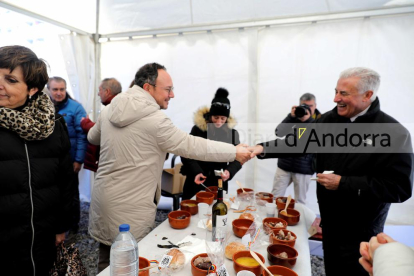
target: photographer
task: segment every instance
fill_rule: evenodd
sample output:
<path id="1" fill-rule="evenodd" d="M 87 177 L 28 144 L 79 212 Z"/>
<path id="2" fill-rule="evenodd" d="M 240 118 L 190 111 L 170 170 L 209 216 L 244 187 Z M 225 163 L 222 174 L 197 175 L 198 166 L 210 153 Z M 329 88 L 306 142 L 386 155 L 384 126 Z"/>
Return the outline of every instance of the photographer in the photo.
<path id="1" fill-rule="evenodd" d="M 298 203 L 306 204 L 306 194 L 310 183 L 310 179 L 314 172 L 312 168 L 312 154 L 307 154 L 307 155 L 300 157 L 279 158 L 277 170 L 274 179 L 272 194 L 276 197 L 284 196 L 287 188 L 293 180 L 294 185 L 295 199 Z M 320 112 L 316 108 L 316 100 L 314 95 L 310 93 L 305 93 L 300 98 L 300 105 L 292 107 L 291 112 L 278 126 L 275 131 L 277 136 L 280 137 L 284 136 L 291 131 L 291 124 L 300 123 L 310 123 L 321 116 Z"/>

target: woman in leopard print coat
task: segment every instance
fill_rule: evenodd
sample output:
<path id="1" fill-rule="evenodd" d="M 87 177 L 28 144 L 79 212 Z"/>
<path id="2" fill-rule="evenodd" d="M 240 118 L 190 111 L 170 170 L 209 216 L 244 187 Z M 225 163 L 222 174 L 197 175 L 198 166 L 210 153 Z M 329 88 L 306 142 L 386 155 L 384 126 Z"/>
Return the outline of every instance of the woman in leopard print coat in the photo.
<path id="1" fill-rule="evenodd" d="M 48 275 L 56 255 L 56 245 L 64 240 L 65 234 L 71 224 L 69 213 L 73 191 L 70 186 L 72 167 L 69 151 L 70 143 L 63 124 L 59 121 L 55 121 L 55 113 L 53 105 L 48 96 L 41 92 L 48 80 L 46 64 L 35 55 L 30 49 L 20 46 L 8 46 L 0 48 L 0 222 L 0 266 L 2 275 Z"/>

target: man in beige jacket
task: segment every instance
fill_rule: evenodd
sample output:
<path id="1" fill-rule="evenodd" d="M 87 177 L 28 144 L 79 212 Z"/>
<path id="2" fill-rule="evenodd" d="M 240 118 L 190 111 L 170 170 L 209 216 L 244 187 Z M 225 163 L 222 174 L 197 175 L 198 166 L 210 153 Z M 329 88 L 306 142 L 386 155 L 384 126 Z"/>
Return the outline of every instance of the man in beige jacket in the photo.
<path id="1" fill-rule="evenodd" d="M 131 227 L 131 232 L 135 237 L 139 241 L 151 231 L 154 225 L 157 204 L 160 198 L 161 190 L 161 177 L 165 156 L 167 152 L 193 159 L 204 161 L 223 162 L 230 162 L 236 160 L 243 163 L 250 159 L 250 152 L 241 144 L 237 146 L 192 136 L 174 126 L 170 119 L 159 109 L 168 109 L 169 100 L 174 97 L 172 79 L 163 66 L 155 63 L 142 66 L 136 74 L 134 86 L 113 99 L 110 105 L 103 109 L 95 125 L 88 133 L 88 139 L 90 143 L 101 146 L 101 158 L 93 189 L 90 208 L 89 231 L 92 237 L 100 242 L 100 248 L 98 271 L 103 270 L 109 263 L 109 256 L 110 246 L 118 233 L 119 224 L 128 223 Z"/>

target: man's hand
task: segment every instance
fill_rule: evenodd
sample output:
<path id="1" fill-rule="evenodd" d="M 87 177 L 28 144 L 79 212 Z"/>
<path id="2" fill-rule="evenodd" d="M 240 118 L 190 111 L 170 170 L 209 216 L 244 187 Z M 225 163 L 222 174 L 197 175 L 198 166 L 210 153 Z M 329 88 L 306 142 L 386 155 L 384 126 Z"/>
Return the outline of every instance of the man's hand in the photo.
<path id="1" fill-rule="evenodd" d="M 197 185 L 200 185 L 202 182 L 203 184 L 206 178 L 203 174 L 204 173 L 200 173 L 196 175 L 194 181 Z"/>
<path id="2" fill-rule="evenodd" d="M 60 233 L 62 234 L 56 234 L 56 236 L 55 245 L 57 246 L 65 241 L 65 233 Z"/>
<path id="3" fill-rule="evenodd" d="M 362 257 L 359 260 L 360 263 L 365 270 L 372 276 L 373 270 L 373 259 L 375 251 L 378 247 L 384 244 L 396 241 L 387 235 L 383 233 L 379 233 L 375 238 L 375 236 L 370 239 L 369 243 L 367 242 L 361 242 L 360 247 L 360 253 Z"/>
<path id="4" fill-rule="evenodd" d="M 296 118 L 295 111 L 297 106 L 295 105 L 296 106 L 292 106 L 290 115 L 292 116 L 290 117 Z"/>
<path id="5" fill-rule="evenodd" d="M 89 119 L 89 115 L 85 116 L 87 117 L 82 117 L 80 121 L 81 122 L 86 119 L 90 120 Z"/>
<path id="6" fill-rule="evenodd" d="M 74 162 L 73 164 L 74 172 L 77 173 L 80 171 L 82 164 L 77 162 Z"/>
<path id="7" fill-rule="evenodd" d="M 230 177 L 230 174 L 228 170 L 226 170 L 222 173 L 221 177 L 223 181 L 227 181 Z"/>
<path id="8" fill-rule="evenodd" d="M 245 162 L 249 161 L 251 157 L 251 153 L 248 149 L 248 145 L 244 144 L 240 144 L 236 146 L 236 158 L 234 158 L 242 164 L 246 163 Z"/>
<path id="9" fill-rule="evenodd" d="M 253 158 L 262 153 L 263 151 L 263 146 L 259 145 L 254 146 L 248 148 L 248 149 L 251 153 L 250 157 Z"/>
<path id="10" fill-rule="evenodd" d="M 340 175 L 332 174 L 326 174 L 318 173 L 317 176 L 318 180 L 317 180 L 319 184 L 323 185 L 326 189 L 331 190 L 336 190 L 338 189 L 341 177 Z"/>

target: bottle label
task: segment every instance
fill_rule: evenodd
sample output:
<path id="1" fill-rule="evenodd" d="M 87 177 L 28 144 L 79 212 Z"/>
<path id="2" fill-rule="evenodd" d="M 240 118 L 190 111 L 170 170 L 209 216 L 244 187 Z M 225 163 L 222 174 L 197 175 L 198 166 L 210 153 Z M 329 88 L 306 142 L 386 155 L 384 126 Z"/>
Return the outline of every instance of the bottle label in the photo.
<path id="1" fill-rule="evenodd" d="M 227 220 L 228 222 L 227 214 L 225 215 L 221 215 L 223 216 L 217 215 L 216 218 L 216 227 L 219 228 L 226 228 L 227 226 Z"/>
<path id="2" fill-rule="evenodd" d="M 163 255 L 163 256 L 160 262 L 159 263 L 159 267 L 163 268 L 168 267 L 171 262 L 171 261 L 173 258 L 173 256 L 167 255 Z"/>

